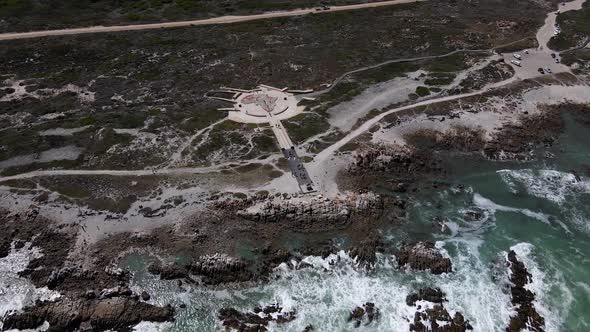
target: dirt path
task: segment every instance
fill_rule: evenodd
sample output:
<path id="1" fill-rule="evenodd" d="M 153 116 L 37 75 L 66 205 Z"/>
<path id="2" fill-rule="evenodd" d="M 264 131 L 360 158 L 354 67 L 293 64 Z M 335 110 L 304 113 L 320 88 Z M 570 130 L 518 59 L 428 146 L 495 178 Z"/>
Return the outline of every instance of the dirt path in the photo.
<path id="1" fill-rule="evenodd" d="M 244 16 L 224 16 L 207 19 L 147 24 L 128 25 L 118 26 L 100 26 L 55 30 L 37 31 L 18 33 L 8 33 L 0 34 L 0 41 L 5 40 L 25 39 L 52 36 L 57 36 L 83 34 L 113 32 L 146 30 L 203 25 L 207 25 L 226 24 L 264 19 L 284 17 L 300 16 L 308 14 L 320 14 L 334 12 L 355 10 L 388 6 L 409 3 L 419 2 L 427 0 L 391 0 L 384 1 L 351 5 L 338 6 L 334 6 L 329 9 L 317 11 L 315 8 L 307 9 L 300 9 L 289 11 L 280 11 Z"/>

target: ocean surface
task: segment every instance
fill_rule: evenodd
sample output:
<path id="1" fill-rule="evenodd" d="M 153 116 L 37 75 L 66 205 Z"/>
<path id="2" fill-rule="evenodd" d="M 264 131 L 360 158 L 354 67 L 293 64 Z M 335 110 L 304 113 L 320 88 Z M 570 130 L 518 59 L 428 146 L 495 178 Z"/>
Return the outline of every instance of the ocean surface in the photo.
<path id="1" fill-rule="evenodd" d="M 213 331 L 221 329 L 216 314 L 220 308 L 227 307 L 248 311 L 259 305 L 279 304 L 287 310 L 297 310 L 297 320 L 286 324 L 268 326 L 273 331 L 301 331 L 310 323 L 319 331 L 407 331 L 416 309 L 406 305 L 405 298 L 411 291 L 428 286 L 440 287 L 449 301 L 444 305 L 452 315 L 458 310 L 470 321 L 476 331 L 503 331 L 513 313 L 507 281 L 508 273 L 505 261 L 507 251 L 514 250 L 532 275 L 533 282 L 526 287 L 536 294 L 535 306 L 546 322 L 546 331 L 590 331 L 590 143 L 590 132 L 568 119 L 566 131 L 554 146 L 535 151 L 536 162 L 492 162 L 479 157 L 469 156 L 448 158 L 449 176 L 444 180 L 449 186 L 422 190 L 410 209 L 410 222 L 392 230 L 382 230 L 383 237 L 392 243 L 431 239 L 452 260 L 454 272 L 437 276 L 428 273 L 396 269 L 391 256 L 379 255 L 376 268 L 369 272 L 362 269 L 343 251 L 324 259 L 317 257 L 308 257 L 303 260 L 314 267 L 295 271 L 284 264 L 277 268 L 275 281 L 247 289 L 217 290 L 186 286 L 179 288 L 176 282 L 160 281 L 145 272 L 148 262 L 143 256 L 133 255 L 127 259 L 126 265 L 136 272 L 133 283 L 136 290 L 147 290 L 153 297 L 153 304 L 186 303 L 188 308 L 179 310 L 176 322 L 163 324 L 142 323 L 135 328 L 139 331 Z M 374 302 L 381 312 L 380 321 L 355 329 L 347 320 L 350 310 L 367 302 Z M 437 232 L 432 225 L 432 218 L 442 216 L 449 221 L 445 233 Z M 465 221 L 464 214 L 469 211 L 480 212 L 482 219 L 474 221 Z M 581 178 L 577 180 L 570 170 L 575 170 Z"/>

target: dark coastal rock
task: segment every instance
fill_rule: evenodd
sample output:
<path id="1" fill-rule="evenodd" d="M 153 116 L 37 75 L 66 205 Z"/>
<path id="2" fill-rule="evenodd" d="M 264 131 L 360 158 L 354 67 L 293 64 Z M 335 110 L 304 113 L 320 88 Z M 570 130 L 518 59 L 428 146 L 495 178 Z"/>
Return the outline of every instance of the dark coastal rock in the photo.
<path id="1" fill-rule="evenodd" d="M 427 301 L 435 304 L 430 308 L 422 308 L 418 306 L 414 316 L 413 320 L 410 324 L 410 331 L 425 332 L 461 332 L 473 329 L 469 322 L 465 320 L 462 314 L 458 312 L 452 317 L 444 306 L 444 302 L 446 302 L 445 295 L 439 288 L 424 288 L 415 293 L 409 294 L 406 299 L 407 306 L 415 306 L 417 301 Z M 439 326 L 439 322 L 445 323 Z"/>
<path id="2" fill-rule="evenodd" d="M 153 273 L 151 274 L 159 275 L 162 280 L 168 280 L 188 278 L 189 275 L 187 267 L 177 264 L 172 264 L 163 266 L 157 263 L 153 263 L 148 268 L 148 272 Z"/>
<path id="3" fill-rule="evenodd" d="M 374 303 L 368 302 L 361 307 L 360 306 L 353 309 L 349 315 L 348 322 L 352 322 L 355 328 L 361 327 L 361 324 L 368 325 L 379 318 L 380 314 L 379 310 Z"/>
<path id="4" fill-rule="evenodd" d="M 484 214 L 482 211 L 478 210 L 467 210 L 466 212 L 465 210 L 463 217 L 465 221 L 471 222 L 480 221 L 484 218 Z"/>
<path id="5" fill-rule="evenodd" d="M 374 236 L 366 239 L 362 241 L 356 246 L 352 247 L 349 253 L 350 257 L 356 259 L 359 264 L 364 267 L 371 267 L 375 265 L 376 261 L 376 254 L 380 249 L 382 242 L 378 237 Z"/>
<path id="6" fill-rule="evenodd" d="M 443 217 L 439 216 L 437 216 L 432 219 L 432 225 L 434 229 L 438 232 L 442 233 L 446 233 L 450 230 L 449 229 L 447 225 L 447 219 Z"/>
<path id="7" fill-rule="evenodd" d="M 416 302 L 421 300 L 430 302 L 435 303 L 441 304 L 446 301 L 444 293 L 438 288 L 422 288 L 416 293 L 409 294 L 406 298 L 406 302 L 408 306 L 413 306 Z"/>
<path id="8" fill-rule="evenodd" d="M 429 270 L 434 274 L 438 274 L 452 272 L 452 265 L 450 259 L 444 257 L 435 246 L 433 242 L 427 241 L 423 242 L 418 242 L 414 244 L 404 245 L 395 253 L 398 265 L 402 267 L 406 265 L 415 270 Z"/>
<path id="9" fill-rule="evenodd" d="M 203 256 L 193 262 L 190 266 L 190 272 L 191 272 L 202 277 L 202 281 L 207 284 L 218 284 L 232 282 L 241 282 L 251 280 L 254 276 L 252 272 L 248 270 L 248 264 L 244 261 L 221 254 L 216 254 L 214 255 Z"/>
<path id="10" fill-rule="evenodd" d="M 284 312 L 282 307 L 276 305 L 270 305 L 262 308 L 260 307 L 255 308 L 252 312 L 243 313 L 233 308 L 224 308 L 219 311 L 218 316 L 226 330 L 249 331 L 267 331 L 267 327 L 270 322 L 275 322 L 278 324 L 283 324 L 291 321 L 296 318 L 295 311 Z"/>
<path id="11" fill-rule="evenodd" d="M 135 297 L 119 296 L 101 300 L 83 298 L 79 299 L 61 298 L 54 302 L 44 301 L 37 301 L 34 306 L 24 308 L 22 312 L 7 314 L 4 319 L 3 330 L 18 329 L 35 329 L 46 321 L 50 324 L 48 332 L 64 331 L 87 330 L 95 331 L 118 330 L 126 330 L 142 321 L 164 322 L 173 320 L 174 312 L 173 308 L 169 306 L 163 307 L 158 307 L 140 301 Z"/>
<path id="12" fill-rule="evenodd" d="M 516 315 L 511 317 L 509 325 L 505 331 L 512 332 L 526 330 L 539 332 L 544 330 L 545 322 L 544 318 L 537 311 L 533 303 L 535 299 L 535 294 L 524 287 L 532 281 L 532 277 L 523 262 L 519 261 L 515 252 L 512 249 L 507 256 L 507 263 L 510 270 L 511 294 L 511 302 L 516 308 Z"/>

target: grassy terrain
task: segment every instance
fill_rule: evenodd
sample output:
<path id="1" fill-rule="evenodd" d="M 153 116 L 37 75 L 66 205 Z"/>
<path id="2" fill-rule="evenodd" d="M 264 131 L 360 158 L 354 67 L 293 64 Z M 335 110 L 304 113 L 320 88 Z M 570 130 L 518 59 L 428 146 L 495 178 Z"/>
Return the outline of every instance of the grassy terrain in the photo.
<path id="1" fill-rule="evenodd" d="M 560 27 L 562 32 L 557 36 L 552 38 L 549 43 L 549 48 L 559 51 L 571 48 L 578 46 L 590 37 L 590 4 L 586 1 L 583 5 L 581 10 L 564 12 L 558 15 L 556 20 Z"/>
<path id="2" fill-rule="evenodd" d="M 590 75 L 590 49 L 586 48 L 584 49 L 577 50 L 570 52 L 568 52 L 562 55 L 562 63 L 563 63 L 569 66 L 577 62 L 577 68 L 571 70 L 576 74 Z"/>
<path id="3" fill-rule="evenodd" d="M 204 98 L 206 91 L 223 86 L 250 88 L 260 83 L 295 88 L 319 88 L 322 83 L 331 82 L 344 72 L 389 60 L 446 53 L 457 48 L 488 49 L 497 43 L 514 40 L 533 34 L 544 18 L 544 10 L 528 0 L 515 3 L 504 0 L 484 1 L 476 8 L 463 2 L 443 0 L 356 11 L 257 21 L 228 25 L 34 39 L 23 41 L 0 42 L 0 89 L 5 96 L 10 95 L 8 79 L 22 80 L 26 90 L 37 95 L 0 102 L 3 117 L 0 122 L 0 161 L 18 154 L 73 144 L 87 149 L 78 167 L 141 168 L 161 162 L 160 152 L 173 152 L 172 148 L 163 144 L 169 137 L 181 141 L 227 115 L 215 108 L 227 105 Z M 384 66 L 339 85 L 329 94 L 322 97 L 322 102 L 331 103 L 348 99 L 362 91 L 364 85 L 399 76 L 406 70 L 428 65 L 430 70 L 451 71 L 465 65 L 464 59 L 450 57 L 438 60 L 436 65 L 407 63 Z M 243 144 L 253 130 L 220 128 L 220 132 L 197 153 L 200 160 L 225 147 L 228 139 L 236 145 Z M 294 119 L 289 129 L 297 142 L 325 129 L 324 108 L 316 110 L 321 122 Z M 116 128 L 134 128 L 157 135 L 152 144 L 137 143 L 132 149 L 109 149 L 115 145 L 124 147 L 130 144 L 131 137 L 112 133 Z M 90 129 L 72 136 L 40 137 L 38 131 L 53 128 L 72 128 L 91 125 Z M 272 145 L 269 138 L 259 135 L 252 140 L 256 146 L 248 157 L 270 152 Z M 95 96 L 90 100 L 82 98 L 73 92 L 51 93 L 71 85 L 87 89 Z M 515 29 L 498 30 L 495 23 L 499 19 L 516 22 Z M 241 153 L 227 150 L 219 155 L 233 159 L 232 153 Z M 508 4 L 513 10 L 503 10 Z"/>

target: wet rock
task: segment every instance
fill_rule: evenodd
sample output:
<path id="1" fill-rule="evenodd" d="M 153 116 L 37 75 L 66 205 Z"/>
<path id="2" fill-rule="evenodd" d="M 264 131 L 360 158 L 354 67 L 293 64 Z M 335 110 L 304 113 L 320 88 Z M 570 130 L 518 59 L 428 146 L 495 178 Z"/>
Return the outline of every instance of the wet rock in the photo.
<path id="1" fill-rule="evenodd" d="M 126 330 L 142 321 L 164 322 L 173 320 L 174 312 L 171 306 L 163 307 L 158 307 L 140 301 L 136 298 L 128 297 L 115 297 L 106 299 L 85 299 L 61 298 L 54 302 L 44 301 L 38 301 L 32 306 L 24 308 L 22 312 L 7 314 L 4 319 L 3 330 L 18 329 L 33 329 L 38 327 L 46 321 L 50 324 L 49 332 L 64 331 L 74 331 L 86 326 L 85 330 L 99 331 L 114 330 Z"/>
<path id="2" fill-rule="evenodd" d="M 537 311 L 534 305 L 535 298 L 535 294 L 524 287 L 532 281 L 532 277 L 523 262 L 519 261 L 515 252 L 512 249 L 507 256 L 507 263 L 510 270 L 511 294 L 511 301 L 516 310 L 516 314 L 510 318 L 509 326 L 505 329 L 509 332 L 513 332 L 525 330 L 534 331 L 544 331 L 545 323 L 544 318 Z"/>
<path id="3" fill-rule="evenodd" d="M 364 240 L 356 246 L 352 247 L 349 253 L 350 257 L 355 258 L 360 265 L 366 267 L 371 267 L 375 265 L 376 261 L 376 254 L 379 250 L 382 245 L 381 241 L 378 237 L 370 237 Z"/>
<path id="4" fill-rule="evenodd" d="M 461 332 L 473 329 L 469 322 L 465 320 L 463 316 L 460 312 L 456 312 L 452 317 L 444 306 L 446 301 L 444 292 L 437 288 L 424 288 L 415 293 L 409 294 L 406 299 L 407 306 L 416 306 L 416 301 L 425 301 L 430 303 L 424 307 L 419 305 L 410 324 L 410 331 L 425 332 Z"/>
<path id="5" fill-rule="evenodd" d="M 374 303 L 368 302 L 361 307 L 360 306 L 353 309 L 349 315 L 348 322 L 352 322 L 354 327 L 357 328 L 361 326 L 361 324 L 368 325 L 379 318 L 380 314 L 379 310 Z"/>
<path id="6" fill-rule="evenodd" d="M 438 274 L 452 272 L 452 265 L 450 259 L 443 256 L 435 246 L 433 242 L 426 241 L 424 242 L 418 242 L 414 244 L 404 245 L 395 253 L 395 255 L 397 262 L 400 267 L 407 266 L 416 270 L 429 270 L 434 274 Z"/>
<path id="7" fill-rule="evenodd" d="M 274 322 L 278 324 L 283 324 L 291 321 L 296 318 L 295 311 L 283 311 L 283 308 L 275 304 L 276 305 L 270 305 L 263 308 L 257 307 L 251 312 L 243 313 L 233 308 L 225 308 L 220 310 L 217 317 L 222 321 L 222 325 L 228 329 L 240 331 L 267 331 L 267 327 L 270 322 Z"/>
<path id="8" fill-rule="evenodd" d="M 441 304 L 446 301 L 444 293 L 438 288 L 422 288 L 416 293 L 409 294 L 406 298 L 406 302 L 408 306 L 413 306 L 418 301 L 426 301 Z"/>
<path id="9" fill-rule="evenodd" d="M 188 271 L 187 267 L 176 264 L 172 264 L 164 266 L 155 262 L 148 267 L 148 272 L 153 273 L 151 274 L 159 275 L 162 280 L 184 279 L 189 277 Z"/>
<path id="10" fill-rule="evenodd" d="M 432 219 L 432 225 L 434 229 L 438 232 L 442 233 L 446 233 L 450 230 L 449 229 L 447 225 L 447 219 L 443 217 L 439 216 L 437 216 Z"/>
<path id="11" fill-rule="evenodd" d="M 464 212 L 463 217 L 465 221 L 471 222 L 480 221 L 484 218 L 484 214 L 482 211 L 476 210 L 468 210 Z"/>

